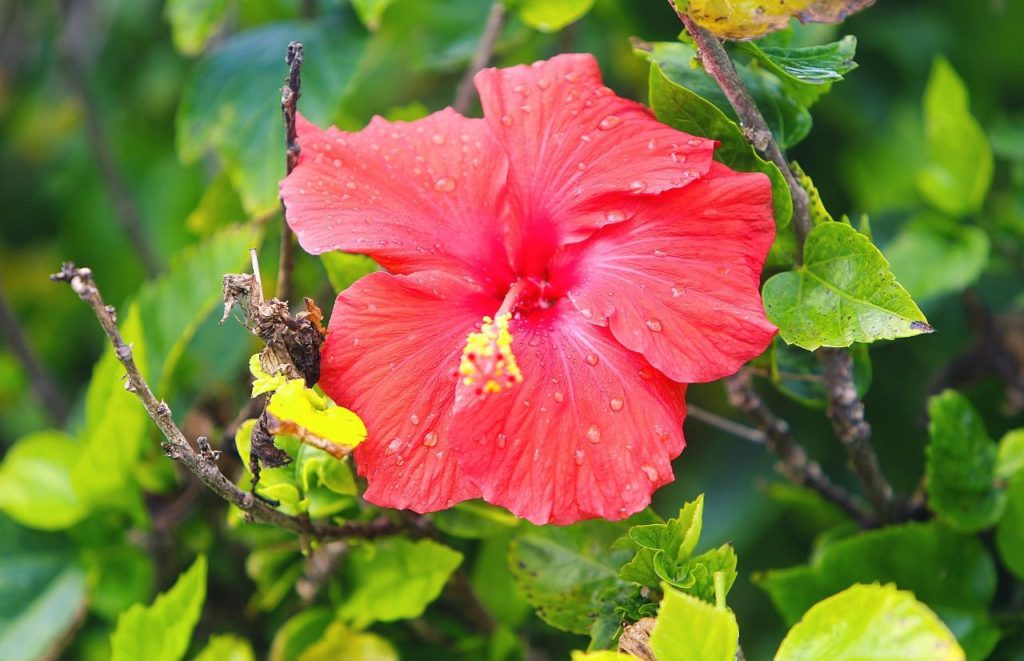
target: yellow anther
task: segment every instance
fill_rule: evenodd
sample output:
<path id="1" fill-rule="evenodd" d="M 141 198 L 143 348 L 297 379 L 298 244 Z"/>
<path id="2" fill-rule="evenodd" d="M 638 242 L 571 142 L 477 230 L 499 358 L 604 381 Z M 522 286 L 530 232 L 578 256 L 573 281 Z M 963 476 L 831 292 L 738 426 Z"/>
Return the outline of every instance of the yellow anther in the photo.
<path id="1" fill-rule="evenodd" d="M 510 313 L 498 315 L 496 319 L 489 317 L 483 317 L 480 331 L 468 334 L 458 369 L 463 385 L 474 388 L 479 396 L 489 393 L 497 393 L 504 387 L 510 386 L 522 381 L 522 375 L 512 349 L 513 336 L 509 330 Z"/>

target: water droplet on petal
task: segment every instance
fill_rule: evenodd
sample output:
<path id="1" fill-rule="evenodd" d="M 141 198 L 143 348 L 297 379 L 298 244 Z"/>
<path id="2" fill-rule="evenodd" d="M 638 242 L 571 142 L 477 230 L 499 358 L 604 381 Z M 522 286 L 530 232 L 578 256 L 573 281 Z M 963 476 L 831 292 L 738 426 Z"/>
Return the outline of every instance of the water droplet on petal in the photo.
<path id="1" fill-rule="evenodd" d="M 385 450 L 385 454 L 388 455 L 393 454 L 399 450 L 402 444 L 401 438 L 394 438 L 388 445 Z"/>
<path id="2" fill-rule="evenodd" d="M 581 315 L 586 319 L 592 319 L 593 315 L 593 314 L 592 310 L 588 308 L 585 308 L 580 310 Z"/>
<path id="3" fill-rule="evenodd" d="M 574 72 L 569 72 L 564 75 L 564 79 L 566 82 L 573 83 L 577 82 L 578 78 Z"/>
<path id="4" fill-rule="evenodd" d="M 671 287 L 671 291 L 673 298 L 678 298 L 682 296 L 685 292 L 685 287 Z"/>
<path id="5" fill-rule="evenodd" d="M 621 411 L 624 405 L 623 399 L 619 398 L 612 398 L 609 402 L 609 406 L 611 410 L 616 412 Z"/>
<path id="6" fill-rule="evenodd" d="M 606 131 L 612 129 L 621 124 L 622 120 L 618 116 L 614 115 L 609 115 L 601 120 L 598 125 L 598 128 Z"/>
<path id="7" fill-rule="evenodd" d="M 587 431 L 586 436 L 588 441 L 595 444 L 600 442 L 601 438 L 601 432 L 596 424 L 591 424 Z"/>
<path id="8" fill-rule="evenodd" d="M 359 338 L 354 338 L 352 341 L 352 343 L 353 347 L 357 347 L 360 345 L 360 341 Z"/>
<path id="9" fill-rule="evenodd" d="M 544 90 L 548 89 L 550 83 L 549 79 L 545 78 L 538 79 L 536 84 L 539 89 Z"/>
<path id="10" fill-rule="evenodd" d="M 564 401 L 564 396 L 562 392 L 560 391 L 556 391 L 553 393 L 553 397 L 555 401 L 560 403 Z"/>
<path id="11" fill-rule="evenodd" d="M 652 482 L 656 482 L 658 479 L 658 473 L 656 469 L 648 465 L 642 465 L 641 468 L 647 478 Z"/>
<path id="12" fill-rule="evenodd" d="M 613 210 L 605 213 L 605 217 L 608 222 L 613 223 L 620 222 L 625 219 L 625 215 L 622 211 Z"/>
<path id="13" fill-rule="evenodd" d="M 539 461 L 540 455 L 540 451 L 539 449 L 535 449 L 532 456 L 532 461 L 536 463 L 537 462 Z"/>
<path id="14" fill-rule="evenodd" d="M 527 104 L 525 104 L 520 107 L 521 111 L 525 114 L 529 114 L 532 110 L 531 106 Z"/>
<path id="15" fill-rule="evenodd" d="M 429 431 L 424 437 L 423 441 L 423 445 L 427 447 L 433 447 L 437 445 L 438 439 L 438 433 L 435 431 Z"/>
<path id="16" fill-rule="evenodd" d="M 636 193 L 643 192 L 646 188 L 646 183 L 642 181 L 638 180 L 634 180 L 629 184 L 630 190 Z"/>
<path id="17" fill-rule="evenodd" d="M 667 256 L 668 253 L 666 251 L 658 249 L 655 249 L 653 252 L 654 255 L 658 257 L 662 257 Z"/>
<path id="18" fill-rule="evenodd" d="M 650 140 L 647 144 L 647 149 L 650 150 L 654 150 L 656 146 L 656 144 L 654 140 Z"/>
<path id="19" fill-rule="evenodd" d="M 574 460 L 576 465 L 581 466 L 584 462 L 585 458 L 585 454 L 583 450 L 576 450 L 574 453 Z"/>
<path id="20" fill-rule="evenodd" d="M 598 357 L 594 354 L 586 354 L 585 361 L 590 365 L 595 367 L 598 363 Z"/>
<path id="21" fill-rule="evenodd" d="M 505 126 L 508 127 L 512 126 L 514 120 L 511 115 L 502 115 L 500 122 Z"/>
<path id="22" fill-rule="evenodd" d="M 418 415 L 414 413 L 410 417 L 410 423 L 415 426 L 419 424 L 420 423 L 420 419 Z"/>
<path id="23" fill-rule="evenodd" d="M 499 433 L 496 438 L 497 447 L 502 448 L 506 447 L 507 438 L 506 434 L 502 433 Z"/>
<path id="24" fill-rule="evenodd" d="M 443 177 L 436 180 L 434 184 L 435 191 L 443 192 L 449 192 L 455 189 L 455 180 L 449 177 Z"/>
<path id="25" fill-rule="evenodd" d="M 445 142 L 445 137 L 441 134 L 434 134 L 432 137 L 432 142 L 437 145 L 443 145 Z"/>
<path id="26" fill-rule="evenodd" d="M 646 321 L 646 326 L 653 332 L 662 332 L 662 323 L 655 319 L 650 319 Z"/>

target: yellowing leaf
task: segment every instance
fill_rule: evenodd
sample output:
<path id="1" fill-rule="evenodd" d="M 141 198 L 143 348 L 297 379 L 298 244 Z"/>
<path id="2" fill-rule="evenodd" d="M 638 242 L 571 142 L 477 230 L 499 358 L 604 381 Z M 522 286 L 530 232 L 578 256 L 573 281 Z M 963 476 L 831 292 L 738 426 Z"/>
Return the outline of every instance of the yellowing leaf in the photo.
<path id="1" fill-rule="evenodd" d="M 330 405 L 328 400 L 305 386 L 303 379 L 293 379 L 278 387 L 267 406 L 269 417 L 268 429 L 273 434 L 285 434 L 293 436 L 338 458 L 346 457 L 353 448 L 366 439 L 366 428 L 359 417 L 347 409 Z"/>
<path id="2" fill-rule="evenodd" d="M 697 23 L 720 37 L 741 40 L 752 39 L 786 27 L 792 17 L 804 22 L 837 23 L 873 4 L 875 0 L 673 0 L 677 9 L 691 16 Z"/>
<path id="3" fill-rule="evenodd" d="M 272 376 L 262 369 L 260 358 L 260 354 L 256 353 L 250 357 L 249 364 L 249 369 L 254 378 L 251 397 L 256 398 L 258 395 L 270 392 L 274 392 L 288 381 L 287 377 L 282 374 Z"/>

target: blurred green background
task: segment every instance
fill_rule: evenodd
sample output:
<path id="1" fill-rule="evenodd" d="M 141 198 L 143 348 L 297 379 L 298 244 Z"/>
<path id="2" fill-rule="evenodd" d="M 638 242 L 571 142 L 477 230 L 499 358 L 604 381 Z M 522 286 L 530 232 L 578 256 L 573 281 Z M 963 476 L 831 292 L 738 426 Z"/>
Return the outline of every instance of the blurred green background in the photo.
<path id="1" fill-rule="evenodd" d="M 0 289 L 5 314 L 0 342 L 0 453 L 25 434 L 48 427 L 82 426 L 85 388 L 105 341 L 90 312 L 69 290 L 46 279 L 65 259 L 91 267 L 108 302 L 121 307 L 156 270 L 165 270 L 182 250 L 230 224 L 254 219 L 267 227 L 261 257 L 265 283 L 273 282 L 279 226 L 275 183 L 284 174 L 283 140 L 278 106 L 288 40 L 306 43 L 305 92 L 299 108 L 316 120 L 356 130 L 374 114 L 411 119 L 449 104 L 485 22 L 490 3 L 483 0 L 396 0 L 375 17 L 360 2 L 369 30 L 344 0 L 85 0 L 54 3 L 6 2 L 0 5 Z M 914 339 L 871 345 L 873 377 L 865 400 L 880 461 L 897 490 L 906 494 L 917 488 L 924 460 L 926 397 L 941 384 L 960 387 L 982 411 L 993 438 L 1022 423 L 1021 406 L 1008 402 L 1005 383 L 990 369 L 961 382 L 943 372 L 980 339 L 963 292 L 968 286 L 984 307 L 1013 323 L 1024 302 L 1024 1 L 884 0 L 842 25 L 800 28 L 797 36 L 809 44 L 855 34 L 859 66 L 813 108 L 814 130 L 790 153 L 813 178 L 832 214 L 869 215 L 875 241 L 892 259 L 898 277 L 919 283 L 918 301 L 938 332 Z M 740 557 L 740 577 L 731 597 L 748 659 L 767 658 L 785 633 L 782 621 L 750 578 L 759 570 L 803 563 L 822 522 L 806 514 L 801 496 L 780 486 L 764 450 L 689 419 L 687 449 L 676 463 L 677 481 L 656 494 L 656 510 L 671 515 L 682 501 L 706 491 L 704 546 L 732 541 Z M 900 262 L 898 243 L 912 221 L 929 212 L 914 183 L 925 152 L 921 97 L 935 57 L 944 56 L 967 85 L 972 113 L 986 132 L 996 157 L 995 180 L 981 212 L 958 221 L 983 236 L 980 256 L 941 252 Z M 633 53 L 629 40 L 674 41 L 681 27 L 665 1 L 599 0 L 584 18 L 555 33 L 539 32 L 512 14 L 497 45 L 496 65 L 546 58 L 558 52 L 587 51 L 598 56 L 610 85 L 623 96 L 645 100 L 648 64 Z M 145 598 L 181 570 L 190 550 L 212 549 L 210 601 L 204 626 L 239 632 L 264 651 L 281 613 L 245 609 L 256 588 L 243 571 L 244 552 L 237 540 L 214 543 L 215 499 L 196 494 L 210 508 L 179 513 L 170 529 L 134 532 L 157 565 L 132 592 Z M 236 322 L 218 326 L 212 318 L 203 321 L 160 395 L 167 398 L 187 431 L 210 434 L 228 424 L 246 398 L 245 363 L 255 346 Z M 838 481 L 856 488 L 824 414 L 811 413 L 764 381 L 761 389 L 777 412 L 794 424 L 795 434 Z M 299 253 L 295 293 L 313 297 L 329 312 L 334 292 L 321 261 Z M 70 654 L 90 658 L 101 654 L 111 620 L 94 613 L 86 618 Z M 690 401 L 734 419 L 719 383 L 692 387 Z M 43 400 L 23 359 L 11 348 L 18 333 L 54 387 Z M 172 499 L 174 488 L 153 468 L 154 493 L 144 501 L 155 518 Z M 950 269 L 963 277 L 935 292 L 927 286 Z M 549 631 L 554 649 L 586 645 Z"/>

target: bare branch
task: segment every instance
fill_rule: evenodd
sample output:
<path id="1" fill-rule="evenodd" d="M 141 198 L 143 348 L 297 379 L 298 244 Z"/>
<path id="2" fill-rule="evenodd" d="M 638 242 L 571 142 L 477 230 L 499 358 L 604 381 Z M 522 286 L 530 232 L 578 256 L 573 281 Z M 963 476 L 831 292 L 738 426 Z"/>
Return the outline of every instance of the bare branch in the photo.
<path id="1" fill-rule="evenodd" d="M 859 397 L 853 380 L 852 359 L 848 351 L 823 347 L 815 352 L 824 367 L 826 392 L 828 401 L 828 415 L 837 436 L 847 450 L 851 464 L 876 512 L 883 521 L 892 521 L 896 514 L 892 488 L 882 473 L 876 454 L 870 442 L 871 428 L 864 417 L 864 407 Z"/>
<path id="2" fill-rule="evenodd" d="M 286 174 L 291 174 L 297 164 L 300 148 L 297 140 L 296 119 L 298 101 L 301 96 L 301 69 L 304 60 L 303 45 L 299 42 L 291 42 L 288 46 L 285 60 L 290 69 L 286 84 L 281 90 L 281 108 L 285 127 L 286 145 Z M 290 300 L 292 293 L 292 274 L 294 263 L 293 233 L 287 223 L 287 211 L 282 198 L 282 209 L 285 213 L 282 218 L 282 232 L 276 297 L 286 302 Z"/>
<path id="3" fill-rule="evenodd" d="M 788 424 L 769 409 L 753 386 L 750 372 L 744 369 L 735 375 L 726 379 L 725 384 L 730 403 L 750 420 L 764 435 L 764 442 L 767 449 L 781 459 L 775 467 L 778 472 L 796 484 L 812 489 L 840 507 L 865 527 L 875 524 L 873 518 L 856 499 L 829 479 L 819 464 L 809 458 L 805 449 L 793 437 Z"/>
<path id="4" fill-rule="evenodd" d="M 687 402 L 687 416 L 701 421 L 706 424 L 748 441 L 759 444 L 766 444 L 766 434 L 762 431 L 736 422 Z"/>
<path id="5" fill-rule="evenodd" d="M 35 396 L 58 426 L 63 426 L 69 413 L 67 402 L 51 376 L 39 360 L 29 343 L 22 328 L 7 301 L 2 288 L 2 281 L 0 281 L 0 331 L 11 351 L 21 363 L 26 373 Z"/>
<path id="6" fill-rule="evenodd" d="M 131 346 L 124 341 L 116 324 L 114 308 L 105 304 L 88 268 L 77 268 L 68 262 L 59 273 L 51 275 L 52 280 L 69 284 L 74 292 L 90 306 L 115 350 L 115 354 L 127 372 L 126 388 L 139 398 L 148 414 L 166 439 L 162 446 L 166 454 L 193 474 L 205 485 L 221 497 L 244 511 L 251 520 L 272 524 L 316 539 L 375 538 L 409 530 L 411 524 L 382 516 L 371 521 L 354 521 L 339 525 L 311 522 L 305 518 L 290 516 L 276 510 L 250 493 L 239 489 L 221 472 L 217 464 L 218 452 L 211 449 L 205 438 L 197 438 L 198 449 L 194 449 L 174 421 L 169 406 L 164 402 L 157 400 L 136 366 Z"/>
<path id="7" fill-rule="evenodd" d="M 496 44 L 504 24 L 505 14 L 504 4 L 496 0 L 492 5 L 485 27 L 470 64 L 459 83 L 452 106 L 458 113 L 465 114 L 468 110 L 471 102 L 474 89 L 473 82 L 475 75 L 489 64 Z"/>

